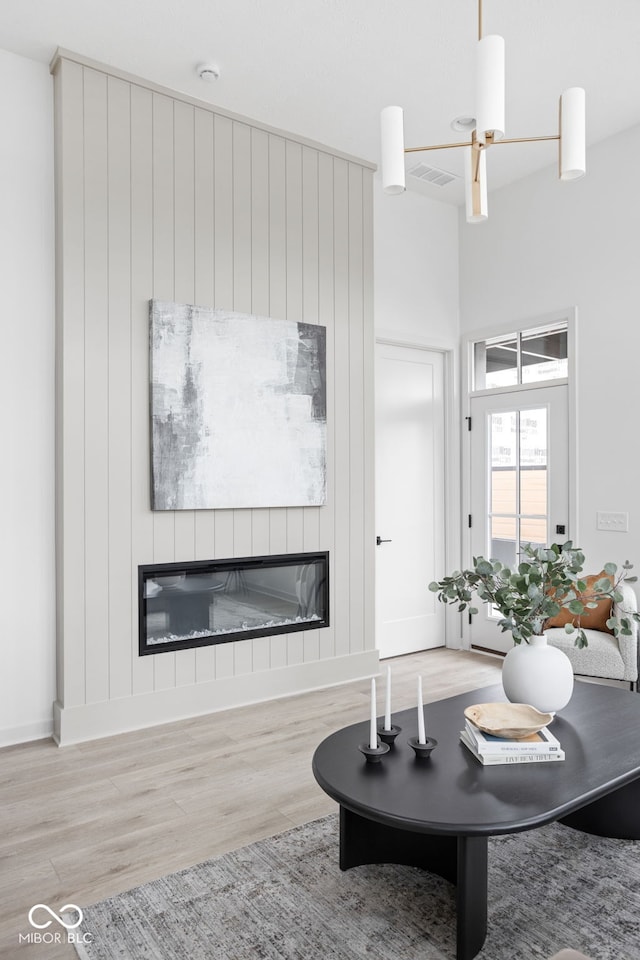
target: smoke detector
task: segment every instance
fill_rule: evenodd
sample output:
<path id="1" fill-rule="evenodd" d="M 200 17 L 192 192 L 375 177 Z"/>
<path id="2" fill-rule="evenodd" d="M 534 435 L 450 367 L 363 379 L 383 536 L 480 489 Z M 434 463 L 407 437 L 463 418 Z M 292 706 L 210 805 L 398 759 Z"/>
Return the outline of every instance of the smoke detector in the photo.
<path id="1" fill-rule="evenodd" d="M 219 78 L 220 74 L 220 69 L 216 64 L 206 63 L 207 64 L 202 64 L 197 67 L 197 72 L 200 79 L 206 82 L 213 82 Z"/>

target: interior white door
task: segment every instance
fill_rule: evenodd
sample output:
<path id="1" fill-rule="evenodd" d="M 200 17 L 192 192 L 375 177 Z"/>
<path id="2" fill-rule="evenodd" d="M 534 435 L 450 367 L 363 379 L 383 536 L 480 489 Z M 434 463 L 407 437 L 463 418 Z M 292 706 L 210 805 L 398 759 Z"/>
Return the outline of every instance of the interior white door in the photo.
<path id="1" fill-rule="evenodd" d="M 443 645 L 445 641 L 445 619 L 443 606 L 428 589 L 429 582 L 441 576 L 444 566 L 444 362 L 441 354 L 420 349 L 378 344 L 376 350 L 376 503 L 377 545 L 376 556 L 377 641 L 381 658 L 395 656 Z"/>
<path id="2" fill-rule="evenodd" d="M 523 544 L 545 545 L 570 539 L 569 518 L 569 479 L 568 387 L 565 383 L 553 386 L 473 397 L 470 404 L 471 424 L 471 555 L 500 560 L 511 569 L 518 566 Z M 496 623 L 501 618 L 490 605 L 480 603 L 468 627 L 472 646 L 505 652 L 513 645 L 510 633 L 501 633 Z"/>

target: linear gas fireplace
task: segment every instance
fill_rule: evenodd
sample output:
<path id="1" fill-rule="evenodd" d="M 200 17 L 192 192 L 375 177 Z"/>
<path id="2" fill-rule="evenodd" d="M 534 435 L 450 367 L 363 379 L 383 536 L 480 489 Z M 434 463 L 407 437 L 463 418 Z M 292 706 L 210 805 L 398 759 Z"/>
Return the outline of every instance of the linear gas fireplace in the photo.
<path id="1" fill-rule="evenodd" d="M 238 640 L 325 627 L 329 626 L 329 552 L 315 552 L 234 559 L 143 565 L 139 566 L 139 655 L 148 655 Z"/>

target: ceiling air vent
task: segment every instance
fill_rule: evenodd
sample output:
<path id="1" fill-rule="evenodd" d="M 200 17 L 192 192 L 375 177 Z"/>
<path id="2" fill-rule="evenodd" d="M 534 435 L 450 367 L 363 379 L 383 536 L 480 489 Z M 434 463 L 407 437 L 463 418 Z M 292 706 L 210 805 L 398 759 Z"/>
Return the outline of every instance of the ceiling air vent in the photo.
<path id="1" fill-rule="evenodd" d="M 408 170 L 409 175 L 426 182 L 442 187 L 460 178 L 451 173 L 435 167 L 429 166 L 423 162 L 419 162 L 413 167 Z"/>

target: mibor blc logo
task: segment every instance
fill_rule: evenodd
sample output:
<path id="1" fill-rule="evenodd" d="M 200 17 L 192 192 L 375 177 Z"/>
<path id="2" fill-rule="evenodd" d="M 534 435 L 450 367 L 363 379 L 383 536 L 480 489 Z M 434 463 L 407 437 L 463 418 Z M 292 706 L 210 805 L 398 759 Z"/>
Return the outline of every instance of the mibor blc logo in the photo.
<path id="1" fill-rule="evenodd" d="M 28 914 L 28 922 L 35 930 L 25 934 L 19 933 L 19 943 L 40 943 L 44 944 L 59 943 L 91 943 L 93 939 L 90 933 L 74 933 L 83 921 L 83 910 L 75 904 L 71 903 L 62 906 L 57 914 L 48 904 L 38 903 L 31 907 Z M 47 929 L 54 923 L 64 928 L 64 932 L 55 928 L 51 930 Z M 72 910 L 77 919 L 71 919 L 69 915 Z"/>
<path id="2" fill-rule="evenodd" d="M 50 926 L 53 920 L 47 919 L 43 923 L 37 922 L 34 918 L 35 911 L 44 911 L 50 915 L 50 917 L 68 930 L 77 928 L 82 923 L 83 915 L 81 908 L 74 904 L 68 904 L 62 907 L 60 911 L 60 915 L 56 914 L 47 904 L 36 904 L 30 910 L 28 916 L 29 923 L 34 927 L 38 929 L 44 929 Z M 64 919 L 64 914 L 71 910 L 78 913 L 78 921 L 70 922 Z"/>

